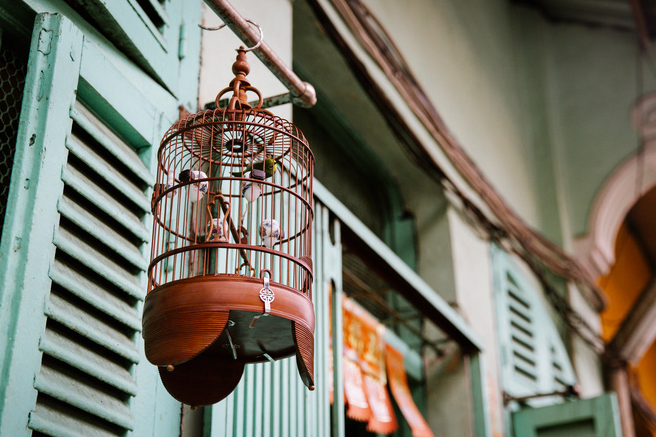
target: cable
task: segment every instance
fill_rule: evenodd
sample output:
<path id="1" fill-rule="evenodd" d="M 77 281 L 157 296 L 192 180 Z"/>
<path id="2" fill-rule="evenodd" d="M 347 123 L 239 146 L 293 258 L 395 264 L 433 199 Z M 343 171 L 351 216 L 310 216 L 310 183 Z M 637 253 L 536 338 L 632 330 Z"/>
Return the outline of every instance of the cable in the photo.
<path id="1" fill-rule="evenodd" d="M 360 42 L 387 75 L 405 101 L 437 142 L 456 168 L 469 183 L 500 223 L 493 222 L 472 200 L 462 193 L 428 154 L 390 100 L 385 95 L 362 63 L 341 36 L 316 0 L 308 0 L 324 28 L 350 65 L 354 73 L 403 145 L 413 161 L 457 200 L 463 212 L 476 229 L 505 248 L 509 248 L 527 263 L 545 289 L 545 293 L 554 307 L 573 332 L 597 352 L 603 351 L 604 341 L 565 300 L 557 291 L 557 286 L 552 283 L 542 271 L 545 270 L 574 283 L 585 298 L 598 312 L 605 306 L 605 299 L 596 288 L 594 281 L 584 269 L 562 249 L 528 227 L 504 202 L 450 132 L 383 27 L 359 0 L 330 0 Z"/>

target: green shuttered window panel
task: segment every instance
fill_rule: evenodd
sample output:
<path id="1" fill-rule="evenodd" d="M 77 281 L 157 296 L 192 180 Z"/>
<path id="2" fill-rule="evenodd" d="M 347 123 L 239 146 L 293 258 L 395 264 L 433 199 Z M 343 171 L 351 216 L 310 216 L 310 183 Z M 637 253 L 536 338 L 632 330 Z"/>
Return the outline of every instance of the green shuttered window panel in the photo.
<path id="1" fill-rule="evenodd" d="M 193 0 L 131 0 L 115 1 L 87 0 L 83 2 L 76 0 L 66 0 L 75 8 L 82 11 L 92 24 L 112 41 L 118 48 L 132 59 L 142 68 L 175 93 L 179 91 L 179 80 L 181 71 L 180 60 L 185 57 L 187 50 L 196 48 L 188 47 L 187 32 L 193 31 L 185 27 L 183 17 L 187 14 L 198 14 L 200 10 L 198 2 Z"/>
<path id="2" fill-rule="evenodd" d="M 114 436 L 134 428 L 134 418 L 129 407 L 129 398 L 137 394 L 137 385 L 130 368 L 141 359 L 135 341 L 141 326 L 138 303 L 143 298 L 143 286 L 140 276 L 147 268 L 147 262 L 140 249 L 147 240 L 147 231 L 143 223 L 150 205 L 145 193 L 152 177 L 135 152 L 114 135 L 77 100 L 71 111 L 73 127 L 66 141 L 68 158 L 62 173 L 65 188 L 57 206 L 61 217 L 54 241 L 57 248 L 50 272 L 52 287 L 44 310 L 48 318 L 40 346 L 45 355 L 34 385 L 39 392 L 35 411 L 30 417 L 30 427 L 50 429 L 54 422 L 61 423 L 63 418 L 71 415 L 86 418 L 87 426 L 78 428 L 81 435 Z M 87 415 L 70 409 L 70 405 L 82 411 Z"/>
<path id="3" fill-rule="evenodd" d="M 519 397 L 542 393 L 549 393 L 562 390 L 567 386 L 576 384 L 576 378 L 566 349 L 551 318 L 539 297 L 537 290 L 533 289 L 505 252 L 494 245 L 493 249 L 494 281 L 498 334 L 500 343 L 503 386 L 504 391 L 514 397 Z"/>
<path id="4" fill-rule="evenodd" d="M 3 383 L 0 389 L 0 435 L 17 437 L 31 434 L 74 437 L 149 436 L 173 437 L 179 434 L 181 405 L 165 394 L 154 367 L 144 363 L 141 333 L 141 308 L 146 289 L 145 276 L 150 235 L 148 230 L 151 188 L 154 178 L 145 163 L 153 163 L 155 132 L 160 131 L 161 110 L 126 79 L 118 69 L 69 20 L 59 15 L 41 14 L 36 20 L 8 206 L 11 213 L 3 234 L 1 267 L 5 273 L 0 310 L 0 328 L 9 340 L 1 353 Z M 171 98 L 169 112 L 175 114 L 176 102 Z"/>
<path id="5" fill-rule="evenodd" d="M 576 379 L 567 352 L 552 320 L 537 293 L 528 283 L 506 253 L 493 245 L 494 284 L 499 342 L 501 348 L 502 382 L 504 391 L 512 397 L 519 397 L 563 391 L 567 386 L 576 384 Z M 579 400 L 564 400 L 559 396 L 550 396 L 530 400 L 518 410 L 511 413 L 513 435 L 524 437 L 621 437 L 620 422 L 615 394 L 605 394 L 595 398 Z"/>
<path id="6" fill-rule="evenodd" d="M 513 414 L 513 425 L 516 436 L 529 437 L 622 437 L 617 401 L 614 394 L 605 394 L 598 397 L 539 408 L 526 408 Z"/>

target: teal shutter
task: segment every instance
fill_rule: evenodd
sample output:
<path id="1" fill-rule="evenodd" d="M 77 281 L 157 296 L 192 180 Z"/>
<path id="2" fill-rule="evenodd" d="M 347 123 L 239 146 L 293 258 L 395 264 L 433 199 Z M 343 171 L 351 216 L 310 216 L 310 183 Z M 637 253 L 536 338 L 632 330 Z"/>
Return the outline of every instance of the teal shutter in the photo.
<path id="1" fill-rule="evenodd" d="M 606 394 L 595 398 L 574 401 L 561 404 L 538 408 L 525 408 L 513 414 L 513 423 L 515 435 L 525 437 L 622 437 L 619 414 L 616 398 L 614 394 Z"/>
<path id="2" fill-rule="evenodd" d="M 78 4 L 77 9 L 82 10 L 92 24 L 113 42 L 118 48 L 175 95 L 185 94 L 189 87 L 197 88 L 197 77 L 187 77 L 183 62 L 184 58 L 197 58 L 200 48 L 190 43 L 190 32 L 200 32 L 196 25 L 200 20 L 200 3 L 196 0 L 129 0 L 117 1 L 87 0 Z"/>
<path id="3" fill-rule="evenodd" d="M 315 201 L 314 212 L 314 264 L 313 301 L 315 309 L 315 390 L 311 392 L 304 386 L 298 375 L 295 360 L 291 358 L 269 363 L 247 365 L 241 382 L 230 396 L 217 404 L 206 409 L 205 424 L 207 437 L 330 437 L 330 407 L 328 393 L 328 291 L 331 280 L 335 280 L 335 275 L 341 276 L 341 262 L 334 256 L 341 257 L 341 244 L 332 244 L 329 233 L 329 213 L 325 207 Z"/>
<path id="4" fill-rule="evenodd" d="M 494 280 L 498 333 L 501 349 L 502 383 L 504 392 L 513 397 L 519 397 L 563 391 L 567 385 L 575 385 L 576 379 L 567 352 L 553 322 L 539 298 L 537 291 L 532 289 L 506 253 L 495 246 L 493 250 Z M 618 409 L 615 394 L 606 394 L 595 398 L 580 400 L 564 400 L 559 396 L 543 397 L 526 401 L 530 404 L 512 413 L 512 425 L 515 436 L 528 437 L 620 437 L 621 433 Z"/>
<path id="5" fill-rule="evenodd" d="M 536 290 L 531 287 L 505 252 L 494 245 L 493 249 L 494 281 L 498 335 L 500 344 L 503 390 L 511 396 L 518 397 L 564 390 L 565 386 L 576 384 L 576 378 L 565 347 L 552 320 L 543 305 Z M 541 398 L 540 403 L 544 404 L 545 400 Z"/>
<path id="6" fill-rule="evenodd" d="M 140 326 L 141 305 L 145 294 L 150 214 L 149 196 L 154 178 L 148 169 L 154 160 L 157 138 L 164 115 L 159 107 L 167 107 L 175 114 L 176 100 L 144 96 L 70 21 L 58 15 L 44 14 L 37 17 L 33 39 L 2 245 L 0 263 L 3 287 L 0 327 L 9 340 L 2 356 L 2 387 L 0 391 L 0 434 L 19 437 L 36 430 L 43 435 L 81 437 L 96 436 L 175 436 L 180 430 L 180 404 L 169 398 L 158 380 L 157 370 L 144 360 Z"/>

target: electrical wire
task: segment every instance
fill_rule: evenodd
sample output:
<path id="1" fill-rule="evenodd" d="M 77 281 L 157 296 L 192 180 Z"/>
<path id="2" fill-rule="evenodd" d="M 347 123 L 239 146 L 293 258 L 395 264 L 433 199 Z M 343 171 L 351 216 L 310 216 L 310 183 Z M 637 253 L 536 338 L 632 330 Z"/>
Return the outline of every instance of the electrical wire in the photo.
<path id="1" fill-rule="evenodd" d="M 577 289 L 597 311 L 601 311 L 606 304 L 604 296 L 597 290 L 594 280 L 577 262 L 562 249 L 528 227 L 508 206 L 494 189 L 448 129 L 384 28 L 360 0 L 330 0 L 363 46 L 383 70 L 405 101 L 438 143 L 456 168 L 469 183 L 497 219 L 498 223 L 486 215 L 476 203 L 459 190 L 439 166 L 429 155 L 395 108 L 336 29 L 317 0 L 308 0 L 324 28 L 345 57 L 355 74 L 403 145 L 413 161 L 457 200 L 462 211 L 474 228 L 486 235 L 488 239 L 513 252 L 526 262 L 543 286 L 548 299 L 573 332 L 598 353 L 604 352 L 604 341 L 594 328 L 587 324 L 581 315 L 575 311 L 557 290 L 560 284 L 554 284 L 544 272 L 548 271 L 577 285 Z"/>

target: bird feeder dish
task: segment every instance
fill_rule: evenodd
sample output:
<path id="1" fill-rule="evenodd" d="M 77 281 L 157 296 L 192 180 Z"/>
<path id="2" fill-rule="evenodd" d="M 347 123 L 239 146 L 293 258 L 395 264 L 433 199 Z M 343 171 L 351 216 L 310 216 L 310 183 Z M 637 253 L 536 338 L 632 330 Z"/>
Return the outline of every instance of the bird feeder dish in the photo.
<path id="1" fill-rule="evenodd" d="M 176 122 L 165 135 L 158 152 L 157 177 L 152 201 L 153 225 L 152 254 L 148 272 L 149 286 L 144 305 L 143 332 L 147 360 L 159 367 L 161 379 L 172 396 L 185 404 L 206 405 L 220 401 L 232 392 L 240 380 L 245 364 L 270 361 L 295 355 L 299 373 L 306 386 L 313 390 L 314 312 L 312 302 L 312 189 L 314 157 L 301 131 L 289 122 L 261 109 L 262 95 L 245 80 L 249 69 L 244 49 L 240 47 L 233 69 L 236 78 L 216 97 L 217 108 L 191 115 Z M 227 108 L 217 106 L 221 96 L 230 90 L 234 93 Z M 246 92 L 257 93 L 260 103 L 253 108 L 247 103 Z"/>

